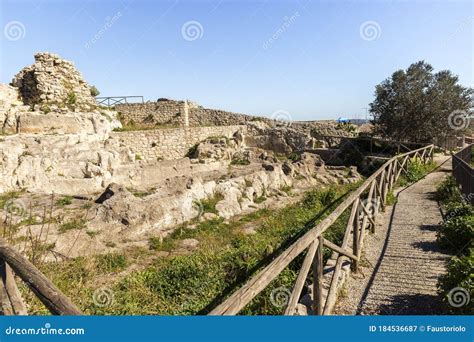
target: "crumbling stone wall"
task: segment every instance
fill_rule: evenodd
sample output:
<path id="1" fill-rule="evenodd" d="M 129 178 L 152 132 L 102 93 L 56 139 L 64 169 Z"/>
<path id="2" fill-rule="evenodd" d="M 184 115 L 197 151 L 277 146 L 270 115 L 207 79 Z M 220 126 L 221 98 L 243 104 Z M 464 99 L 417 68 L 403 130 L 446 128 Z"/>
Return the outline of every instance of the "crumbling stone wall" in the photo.
<path id="1" fill-rule="evenodd" d="M 161 99 L 155 102 L 121 104 L 119 104 L 114 107 L 120 114 L 122 121 L 127 124 L 133 123 L 138 124 L 154 126 L 157 125 L 184 126 L 185 120 L 185 101 L 176 101 L 164 99 Z"/>
<path id="2" fill-rule="evenodd" d="M 95 98 L 91 95 L 90 87 L 79 72 L 72 63 L 59 57 L 57 54 L 46 53 L 38 53 L 34 56 L 35 60 L 34 64 L 23 69 L 13 78 L 11 85 L 19 88 L 20 94 L 24 103 L 33 107 L 37 105 L 40 110 L 47 112 L 61 110 L 80 110 L 85 111 L 94 109 L 96 106 Z"/>
<path id="3" fill-rule="evenodd" d="M 209 137 L 215 136 L 219 136 L 231 138 L 237 132 L 246 132 L 246 126 L 233 125 L 235 126 L 194 127 L 182 128 L 174 128 L 150 130 L 121 132 L 112 132 L 109 138 L 118 140 L 120 145 L 129 148 L 136 158 L 147 161 L 168 160 L 183 158 L 187 153 L 191 147 Z"/>
<path id="4" fill-rule="evenodd" d="M 267 121 L 271 121 L 268 118 L 258 117 L 219 110 L 205 108 L 189 101 L 178 101 L 165 99 L 161 99 L 155 102 L 149 102 L 142 104 L 119 104 L 114 107 L 120 114 L 123 122 L 154 126 L 157 125 L 164 125 L 184 127 L 189 126 L 195 127 L 200 126 L 216 126 L 245 125 L 247 122 L 256 120 Z"/>

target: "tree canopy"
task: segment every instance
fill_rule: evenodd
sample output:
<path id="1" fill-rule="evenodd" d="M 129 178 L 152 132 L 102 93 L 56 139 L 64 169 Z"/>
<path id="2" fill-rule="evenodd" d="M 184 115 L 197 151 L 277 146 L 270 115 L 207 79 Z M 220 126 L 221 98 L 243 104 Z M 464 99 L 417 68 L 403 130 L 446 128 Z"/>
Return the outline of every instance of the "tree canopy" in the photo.
<path id="1" fill-rule="evenodd" d="M 395 71 L 392 76 L 376 86 L 374 100 L 370 105 L 370 112 L 374 117 L 375 132 L 392 139 L 422 142 L 431 142 L 436 137 L 453 134 L 457 134 L 468 127 L 473 108 L 473 89 L 464 87 L 459 84 L 458 76 L 454 75 L 449 71 L 445 70 L 434 73 L 431 65 L 422 60 L 409 66 L 408 69 Z"/>

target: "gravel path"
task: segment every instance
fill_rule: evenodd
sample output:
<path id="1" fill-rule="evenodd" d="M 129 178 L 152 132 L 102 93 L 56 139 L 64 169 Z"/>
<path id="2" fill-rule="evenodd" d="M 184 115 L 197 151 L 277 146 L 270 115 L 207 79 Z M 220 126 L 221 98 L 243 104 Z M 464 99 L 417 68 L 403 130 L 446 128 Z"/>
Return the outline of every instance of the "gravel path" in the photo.
<path id="1" fill-rule="evenodd" d="M 449 157 L 441 157 L 436 160 L 442 166 L 422 180 L 406 188 L 396 191 L 397 202 L 377 217 L 376 234 L 368 234 L 364 244 L 364 251 L 360 271 L 350 276 L 344 290 L 342 291 L 335 309 L 335 314 L 363 315 L 384 314 L 393 315 L 442 314 L 443 310 L 436 288 L 438 277 L 445 272 L 445 268 L 449 255 L 437 247 L 436 232 L 442 219 L 441 211 L 434 196 L 437 186 L 450 171 L 451 165 Z"/>

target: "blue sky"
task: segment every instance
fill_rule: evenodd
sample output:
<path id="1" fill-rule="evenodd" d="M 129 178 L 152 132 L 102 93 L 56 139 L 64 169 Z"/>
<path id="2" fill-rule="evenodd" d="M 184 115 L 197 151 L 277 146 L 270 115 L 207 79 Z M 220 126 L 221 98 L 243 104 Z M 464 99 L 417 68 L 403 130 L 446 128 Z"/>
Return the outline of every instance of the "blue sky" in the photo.
<path id="1" fill-rule="evenodd" d="M 287 111 L 293 120 L 329 119 L 341 116 L 365 118 L 365 109 L 372 100 L 375 86 L 396 70 L 419 60 L 427 60 L 436 70 L 449 69 L 459 75 L 461 84 L 474 87 L 473 36 L 474 13 L 472 1 L 226 1 L 219 0 L 171 1 L 50 1 L 0 0 L 1 46 L 1 83 L 7 83 L 23 67 L 33 63 L 34 52 L 50 51 L 74 62 L 89 83 L 96 85 L 104 96 L 127 95 L 142 95 L 151 101 L 161 97 L 193 100 L 205 106 L 252 114 L 270 115 L 276 111 Z"/>

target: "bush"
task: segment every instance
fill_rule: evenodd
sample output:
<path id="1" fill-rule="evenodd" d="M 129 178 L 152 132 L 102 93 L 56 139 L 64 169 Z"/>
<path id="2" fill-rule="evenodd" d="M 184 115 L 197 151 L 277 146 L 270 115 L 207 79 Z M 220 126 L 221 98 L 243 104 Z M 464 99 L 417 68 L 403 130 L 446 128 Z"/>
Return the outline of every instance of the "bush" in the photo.
<path id="1" fill-rule="evenodd" d="M 443 297 L 443 298 L 451 312 L 457 314 L 472 314 L 474 309 L 473 300 L 474 302 L 474 281 L 472 275 L 472 271 L 474 267 L 474 257 L 471 250 L 468 256 L 456 257 L 452 258 L 447 268 L 447 273 L 441 277 L 438 283 L 439 292 Z M 458 300 L 465 301 L 466 303 L 458 308 L 454 307 L 450 302 L 454 302 L 460 304 L 456 299 L 457 298 L 453 294 L 453 298 L 449 298 L 450 291 L 454 292 L 456 288 L 463 288 L 469 295 L 467 298 L 464 296 L 458 298 Z"/>
<path id="2" fill-rule="evenodd" d="M 436 168 L 435 162 L 423 163 L 421 159 L 417 158 L 412 158 L 409 162 L 407 168 L 407 172 L 400 177 L 398 182 L 400 186 L 405 186 L 416 182 L 420 180 L 425 177 L 425 176 Z"/>
<path id="3" fill-rule="evenodd" d="M 474 234 L 474 216 L 470 215 L 465 216 L 457 216 L 449 219 L 445 221 L 442 225 L 438 234 L 438 240 L 441 245 L 457 254 L 462 250 L 465 254 L 468 250 L 466 247 L 472 242 Z"/>
<path id="4" fill-rule="evenodd" d="M 459 202 L 461 199 L 461 194 L 458 186 L 455 180 L 452 176 L 450 176 L 447 178 L 438 186 L 436 194 L 437 194 L 437 199 L 443 203 L 454 202 Z"/>
<path id="5" fill-rule="evenodd" d="M 90 88 L 91 95 L 94 97 L 96 97 L 100 95 L 100 92 L 93 84 Z"/>
<path id="6" fill-rule="evenodd" d="M 72 204 L 72 197 L 70 196 L 65 196 L 56 201 L 56 205 L 60 206 L 64 206 Z"/>
<path id="7" fill-rule="evenodd" d="M 446 210 L 445 221 L 449 220 L 453 218 L 458 217 L 474 215 L 474 208 L 469 204 L 465 202 L 451 202 L 447 204 L 446 203 L 445 208 Z"/>

